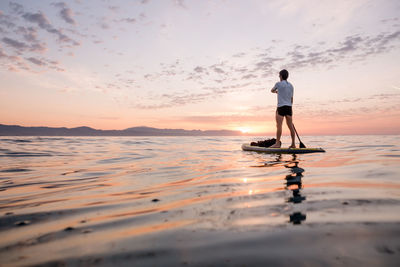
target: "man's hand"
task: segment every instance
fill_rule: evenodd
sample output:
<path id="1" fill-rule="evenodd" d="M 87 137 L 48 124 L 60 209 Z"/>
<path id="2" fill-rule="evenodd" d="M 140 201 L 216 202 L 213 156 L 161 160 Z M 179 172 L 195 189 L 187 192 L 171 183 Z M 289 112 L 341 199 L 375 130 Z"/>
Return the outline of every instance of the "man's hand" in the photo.
<path id="1" fill-rule="evenodd" d="M 276 88 L 272 88 L 271 91 L 271 93 L 277 93 L 277 89 Z"/>

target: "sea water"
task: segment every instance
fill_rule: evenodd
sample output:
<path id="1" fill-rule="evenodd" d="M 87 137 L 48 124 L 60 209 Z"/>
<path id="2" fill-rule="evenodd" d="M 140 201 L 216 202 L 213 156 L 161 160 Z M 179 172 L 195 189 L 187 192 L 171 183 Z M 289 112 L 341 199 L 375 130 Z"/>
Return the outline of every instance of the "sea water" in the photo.
<path id="1" fill-rule="evenodd" d="M 396 225 L 400 224 L 400 136 L 306 136 L 301 139 L 307 147 L 323 147 L 326 153 L 291 155 L 266 154 L 241 151 L 241 144 L 263 139 L 260 137 L 0 137 L 0 264 L 38 264 L 87 259 L 90 264 L 103 263 L 107 265 L 120 255 L 127 256 L 118 262 L 126 262 L 156 258 L 160 253 L 168 259 L 169 248 L 187 244 L 193 244 L 194 240 L 176 240 L 171 245 L 166 237 L 185 232 L 187 236 L 209 236 L 220 233 L 244 233 L 251 241 L 251 235 L 274 229 L 294 230 L 314 225 L 381 224 L 390 223 Z M 388 251 L 399 254 L 398 248 L 385 247 Z M 189 260 L 178 262 L 187 265 L 194 256 L 188 256 Z M 209 244 L 204 239 L 201 244 L 204 249 Z M 289 140 L 285 137 L 283 145 L 289 146 Z"/>

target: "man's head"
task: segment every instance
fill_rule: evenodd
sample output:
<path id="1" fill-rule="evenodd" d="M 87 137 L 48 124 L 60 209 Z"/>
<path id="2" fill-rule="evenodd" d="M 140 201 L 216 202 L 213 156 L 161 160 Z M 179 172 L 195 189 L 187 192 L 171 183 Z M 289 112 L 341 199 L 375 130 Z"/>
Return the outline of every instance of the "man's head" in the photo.
<path id="1" fill-rule="evenodd" d="M 285 69 L 284 69 L 280 71 L 279 74 L 280 78 L 283 80 L 287 80 L 287 79 L 289 75 L 288 71 Z"/>

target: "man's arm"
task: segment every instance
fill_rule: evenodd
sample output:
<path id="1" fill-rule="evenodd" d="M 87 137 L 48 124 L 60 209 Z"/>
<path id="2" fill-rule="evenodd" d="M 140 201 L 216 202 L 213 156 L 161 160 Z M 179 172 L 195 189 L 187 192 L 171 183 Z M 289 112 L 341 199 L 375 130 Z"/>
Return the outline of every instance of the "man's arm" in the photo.
<path id="1" fill-rule="evenodd" d="M 293 88 L 291 100 L 291 104 L 293 105 L 294 89 L 295 88 L 291 87 Z"/>
<path id="2" fill-rule="evenodd" d="M 277 93 L 278 91 L 277 86 L 277 82 L 271 90 L 271 93 Z"/>

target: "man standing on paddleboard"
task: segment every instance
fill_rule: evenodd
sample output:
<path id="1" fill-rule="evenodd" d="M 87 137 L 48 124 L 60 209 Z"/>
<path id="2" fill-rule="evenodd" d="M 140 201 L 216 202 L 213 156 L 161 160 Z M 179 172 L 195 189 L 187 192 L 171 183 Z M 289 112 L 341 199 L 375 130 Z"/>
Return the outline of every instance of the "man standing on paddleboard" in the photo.
<path id="1" fill-rule="evenodd" d="M 282 124 L 285 117 L 286 121 L 288 127 L 290 131 L 292 142 L 291 146 L 288 148 L 295 148 L 295 130 L 293 125 L 292 116 L 293 92 L 294 90 L 292 84 L 287 81 L 289 75 L 288 70 L 284 69 L 279 72 L 280 83 L 278 81 L 271 90 L 272 93 L 277 93 L 278 99 L 276 114 L 276 125 L 277 129 L 276 134 L 276 143 L 270 147 L 273 148 L 280 148 L 281 146 Z"/>

